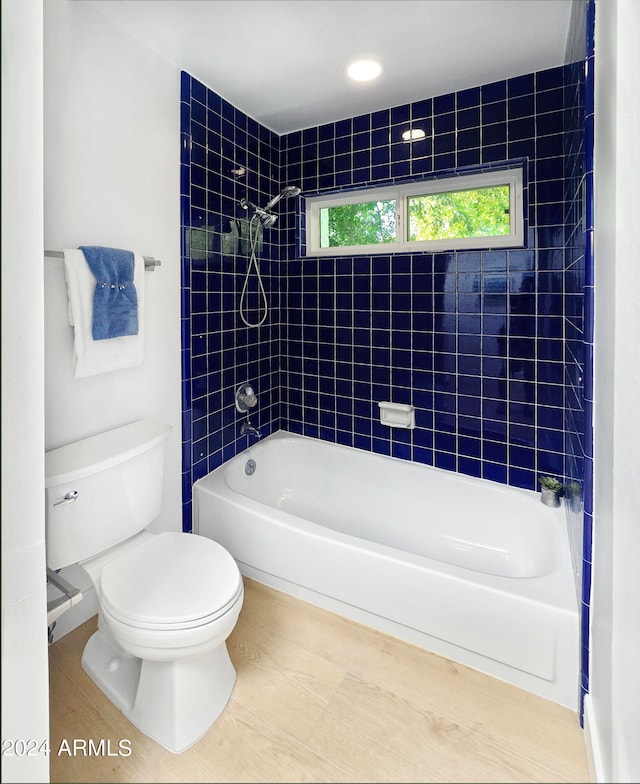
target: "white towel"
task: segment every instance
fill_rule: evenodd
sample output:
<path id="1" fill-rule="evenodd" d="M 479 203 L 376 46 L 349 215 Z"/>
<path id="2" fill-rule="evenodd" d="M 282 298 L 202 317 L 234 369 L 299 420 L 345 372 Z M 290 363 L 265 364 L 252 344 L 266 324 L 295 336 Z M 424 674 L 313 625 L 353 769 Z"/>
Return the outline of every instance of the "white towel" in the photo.
<path id="1" fill-rule="evenodd" d="M 144 357 L 144 277 L 145 273 L 144 258 L 134 253 L 134 282 L 138 297 L 138 314 L 139 330 L 137 335 L 118 337 L 104 340 L 94 341 L 92 335 L 93 299 L 96 281 L 81 250 L 77 249 L 64 249 L 64 264 L 69 302 L 68 310 L 70 323 L 74 329 L 74 378 L 81 378 L 121 369 L 131 368 L 142 364 Z"/>

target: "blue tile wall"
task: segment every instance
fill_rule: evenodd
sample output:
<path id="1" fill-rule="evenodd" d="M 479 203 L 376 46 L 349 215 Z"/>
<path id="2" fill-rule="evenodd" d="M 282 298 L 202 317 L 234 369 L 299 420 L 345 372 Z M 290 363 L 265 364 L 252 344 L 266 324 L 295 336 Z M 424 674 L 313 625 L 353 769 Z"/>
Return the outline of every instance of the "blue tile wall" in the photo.
<path id="1" fill-rule="evenodd" d="M 567 225 L 571 225 L 567 180 L 580 131 L 565 130 L 567 97 L 581 92 L 582 79 L 575 66 L 565 66 L 303 130 L 278 138 L 185 73 L 182 78 L 182 130 L 183 327 L 185 498 L 188 505 L 191 483 L 243 448 L 247 441 L 238 438 L 233 393 L 242 380 L 253 380 L 261 397 L 261 427 L 267 432 L 280 426 L 314 436 L 534 490 L 539 473 L 581 475 L 570 432 L 580 434 L 580 406 L 565 375 L 565 338 L 581 331 L 580 305 L 564 286 Z M 260 257 L 272 313 L 263 328 L 247 328 L 238 320 L 237 305 L 248 261 L 240 241 L 233 249 L 230 220 L 245 217 L 238 204 L 242 195 L 262 204 L 285 183 L 299 184 L 306 193 L 489 167 L 509 160 L 526 161 L 527 243 L 525 249 L 344 258 L 299 258 L 296 251 L 299 230 L 293 208 L 283 213 L 277 229 L 265 230 Z M 378 422 L 377 401 L 413 402 L 417 410 L 416 431 L 389 430 Z M 425 127 L 427 139 L 411 145 L 400 140 L 409 124 Z M 573 232 L 571 250 L 579 255 L 580 232 Z M 579 262 L 567 266 L 577 276 Z M 565 438 L 565 418 L 572 425 Z M 191 512 L 185 505 L 185 526 Z"/>
<path id="2" fill-rule="evenodd" d="M 582 721 L 585 694 L 589 691 L 589 626 L 592 556 L 591 550 L 593 514 L 593 346 L 594 258 L 593 254 L 594 152 L 594 48 L 595 2 L 574 2 L 567 48 L 572 76 L 566 87 L 565 106 L 565 150 L 566 172 L 565 180 L 566 230 L 565 255 L 565 324 L 566 346 L 565 379 L 565 473 L 568 491 L 565 506 L 578 601 L 581 609 L 581 649 L 580 716 Z"/>
<path id="3" fill-rule="evenodd" d="M 245 381 L 252 382 L 260 400 L 251 421 L 265 435 L 279 428 L 280 366 L 279 228 L 263 230 L 259 253 L 261 273 L 269 303 L 269 315 L 261 327 L 248 327 L 238 318 L 238 306 L 248 264 L 247 214 L 238 203 L 244 196 L 261 205 L 280 189 L 279 138 L 183 71 L 181 78 L 181 194 L 182 272 L 181 278 L 183 470 L 183 530 L 191 531 L 191 490 L 193 482 L 248 446 L 247 437 L 239 434 L 242 417 L 235 409 L 235 390 Z M 253 323 L 260 321 L 259 294 L 252 275 L 248 289 L 248 320 Z"/>
<path id="4" fill-rule="evenodd" d="M 584 55 L 585 35 L 582 40 L 576 39 L 570 43 L 576 50 L 571 67 L 572 79 L 565 87 L 565 177 L 564 198 L 566 207 L 565 226 L 564 310 L 565 314 L 565 448 L 566 458 L 564 471 L 569 487 L 566 508 L 574 572 L 576 577 L 576 591 L 580 593 L 582 545 L 584 451 L 584 416 L 583 393 L 584 363 L 584 304 L 585 248 L 584 204 L 585 190 L 585 142 L 584 125 L 585 103 Z M 577 19 L 573 16 L 577 26 L 571 31 L 584 30 L 584 18 Z M 583 12 L 586 6 L 579 4 Z"/>
<path id="5" fill-rule="evenodd" d="M 284 312 L 287 346 L 283 354 L 283 390 L 281 422 L 295 432 L 534 490 L 540 473 L 564 475 L 567 456 L 564 435 L 565 404 L 564 347 L 567 302 L 563 296 L 566 162 L 564 116 L 568 80 L 577 78 L 571 67 L 561 67 L 287 134 L 281 140 L 283 181 L 300 184 L 305 194 L 373 185 L 495 166 L 513 160 L 526 162 L 527 243 L 524 249 L 442 253 L 310 258 L 297 257 L 298 228 L 290 214 L 282 254 L 288 260 Z M 377 403 L 386 399 L 416 406 L 416 430 L 391 430 L 379 422 Z M 426 129 L 427 139 L 411 144 L 402 141 L 402 132 L 412 125 Z"/>

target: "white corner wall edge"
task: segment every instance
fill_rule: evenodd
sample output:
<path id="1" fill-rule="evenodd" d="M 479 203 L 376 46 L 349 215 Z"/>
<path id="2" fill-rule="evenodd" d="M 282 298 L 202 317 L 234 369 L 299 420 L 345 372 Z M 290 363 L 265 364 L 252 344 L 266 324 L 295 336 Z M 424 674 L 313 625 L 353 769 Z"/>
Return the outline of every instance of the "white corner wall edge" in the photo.
<path id="1" fill-rule="evenodd" d="M 44 468 L 44 332 L 42 259 L 43 245 L 43 112 L 43 62 L 42 58 L 43 6 L 41 0 L 1 3 L 2 54 L 2 271 L 2 580 L 1 605 L 2 657 L 2 726 L 3 736 L 2 781 L 33 784 L 49 781 L 49 709 L 46 613 L 44 490 L 40 479 Z M 36 738 L 39 748 L 20 755 L 11 742 Z"/>
<path id="2" fill-rule="evenodd" d="M 585 741 L 589 774 L 589 780 L 595 782 L 606 782 L 605 768 L 601 746 L 600 736 L 597 731 L 597 722 L 593 708 L 591 694 L 586 694 L 584 702 L 584 727 Z"/>

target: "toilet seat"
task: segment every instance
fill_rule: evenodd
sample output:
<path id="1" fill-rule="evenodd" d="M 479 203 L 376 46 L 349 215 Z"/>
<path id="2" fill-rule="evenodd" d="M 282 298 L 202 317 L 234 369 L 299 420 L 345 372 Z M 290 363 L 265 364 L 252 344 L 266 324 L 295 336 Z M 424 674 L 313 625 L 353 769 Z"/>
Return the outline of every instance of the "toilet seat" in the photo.
<path id="1" fill-rule="evenodd" d="M 233 608 L 243 594 L 242 579 L 236 563 L 230 554 L 216 542 L 196 535 L 171 532 L 166 532 L 154 536 L 105 565 L 99 578 L 103 612 L 122 623 L 136 628 L 163 631 L 187 629 L 206 625 L 223 616 Z"/>

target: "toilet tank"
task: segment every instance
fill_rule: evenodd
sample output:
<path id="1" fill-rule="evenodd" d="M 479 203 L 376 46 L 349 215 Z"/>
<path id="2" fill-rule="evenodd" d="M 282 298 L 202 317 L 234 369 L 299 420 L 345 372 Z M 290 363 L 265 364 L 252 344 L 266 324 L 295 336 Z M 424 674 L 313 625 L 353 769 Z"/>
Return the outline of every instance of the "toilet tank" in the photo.
<path id="1" fill-rule="evenodd" d="M 171 426 L 149 419 L 144 419 L 67 445 L 47 452 L 45 458 L 46 536 L 47 565 L 52 569 L 58 569 L 92 557 L 135 535 L 159 515 L 161 504 L 166 439 L 171 431 Z"/>

